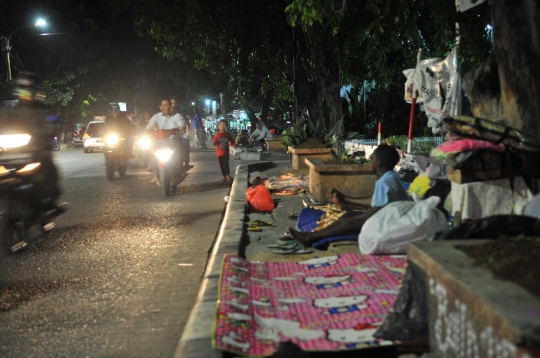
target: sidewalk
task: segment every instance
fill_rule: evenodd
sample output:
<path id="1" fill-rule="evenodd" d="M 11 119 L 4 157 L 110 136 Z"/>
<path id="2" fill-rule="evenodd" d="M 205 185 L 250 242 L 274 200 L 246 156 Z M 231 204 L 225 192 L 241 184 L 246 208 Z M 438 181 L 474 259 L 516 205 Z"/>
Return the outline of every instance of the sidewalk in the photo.
<path id="1" fill-rule="evenodd" d="M 272 214 L 249 213 L 246 197 L 246 191 L 255 177 L 267 178 L 276 177 L 289 173 L 299 176 L 308 174 L 308 169 L 292 170 L 288 153 L 282 151 L 271 153 L 271 162 L 233 161 L 239 165 L 236 170 L 235 179 L 230 192 L 230 197 L 219 234 L 208 261 L 196 302 L 185 328 L 175 356 L 184 358 L 197 357 L 231 357 L 236 355 L 212 349 L 211 337 L 214 327 L 214 322 L 219 290 L 219 281 L 222 261 L 225 255 L 239 255 L 250 260 L 265 261 L 268 257 L 275 261 L 303 260 L 315 257 L 327 256 L 342 253 L 359 253 L 357 244 L 346 243 L 331 245 L 325 252 L 312 248 L 313 253 L 297 255 L 275 255 L 267 245 L 278 243 L 278 238 L 283 236 L 288 226 L 295 227 L 296 219 L 293 215 L 297 215 L 304 206 L 302 201 L 311 199 L 309 192 L 286 196 L 273 196 L 274 202 L 278 204 Z M 259 231 L 247 231 L 247 222 L 258 220 L 272 222 L 272 226 L 262 226 Z M 369 356 L 379 356 L 393 357 L 397 356 L 396 352 L 369 352 Z M 329 353 L 324 356 L 348 356 L 355 351 Z M 356 351 L 359 357 L 367 352 Z"/>

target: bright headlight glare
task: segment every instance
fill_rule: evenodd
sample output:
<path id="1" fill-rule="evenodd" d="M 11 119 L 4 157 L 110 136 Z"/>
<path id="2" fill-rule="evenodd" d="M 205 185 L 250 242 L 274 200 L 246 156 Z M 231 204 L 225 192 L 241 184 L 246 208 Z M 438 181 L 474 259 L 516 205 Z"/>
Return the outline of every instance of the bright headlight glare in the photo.
<path id="1" fill-rule="evenodd" d="M 138 143 L 141 149 L 146 149 L 150 148 L 151 144 L 151 142 L 150 138 L 146 137 L 142 137 L 139 141 Z"/>
<path id="2" fill-rule="evenodd" d="M 156 156 L 160 162 L 167 162 L 170 158 L 172 154 L 172 150 L 170 149 L 160 149 L 155 152 L 155 154 Z"/>
<path id="3" fill-rule="evenodd" d="M 119 137 L 115 134 L 111 134 L 106 137 L 106 143 L 109 145 L 114 145 L 118 143 L 119 139 Z"/>
<path id="4" fill-rule="evenodd" d="M 40 167 L 40 163 L 31 163 L 18 170 L 17 173 L 21 174 L 30 173 L 39 168 Z"/>
<path id="5" fill-rule="evenodd" d="M 9 149 L 16 148 L 24 146 L 28 144 L 31 138 L 31 136 L 27 134 L 15 134 L 11 135 L 0 135 L 0 148 Z"/>

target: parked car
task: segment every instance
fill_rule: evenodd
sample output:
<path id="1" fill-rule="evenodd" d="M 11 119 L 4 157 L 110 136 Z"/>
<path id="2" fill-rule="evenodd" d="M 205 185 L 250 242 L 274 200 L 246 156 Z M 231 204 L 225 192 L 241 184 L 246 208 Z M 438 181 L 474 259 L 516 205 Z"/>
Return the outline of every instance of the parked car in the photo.
<path id="1" fill-rule="evenodd" d="M 86 128 L 85 132 L 83 136 L 83 147 L 85 153 L 90 153 L 96 150 L 103 150 L 105 146 L 105 137 L 104 139 L 105 131 L 105 121 L 91 121 Z"/>

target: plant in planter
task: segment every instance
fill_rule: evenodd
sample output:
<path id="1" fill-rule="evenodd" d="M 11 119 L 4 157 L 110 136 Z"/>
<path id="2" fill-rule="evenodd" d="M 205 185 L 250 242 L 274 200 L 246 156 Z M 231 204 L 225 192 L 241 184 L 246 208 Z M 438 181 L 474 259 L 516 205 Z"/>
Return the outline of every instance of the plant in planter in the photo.
<path id="1" fill-rule="evenodd" d="M 310 117 L 306 115 L 304 115 L 291 125 L 291 127 L 284 130 L 283 135 L 283 144 L 289 146 L 296 148 L 310 149 L 311 148 L 325 148 L 330 146 L 330 144 L 324 142 L 325 134 L 324 126 L 321 122 L 315 121 Z"/>

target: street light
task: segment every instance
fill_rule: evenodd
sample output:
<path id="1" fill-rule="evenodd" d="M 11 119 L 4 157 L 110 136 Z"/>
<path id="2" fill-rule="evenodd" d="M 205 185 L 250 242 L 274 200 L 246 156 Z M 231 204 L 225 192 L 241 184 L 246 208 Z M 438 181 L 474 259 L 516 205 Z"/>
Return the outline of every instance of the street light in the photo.
<path id="1" fill-rule="evenodd" d="M 10 59 L 10 54 L 11 48 L 10 41 L 13 34 L 18 31 L 24 29 L 33 27 L 44 26 L 46 25 L 46 21 L 41 18 L 36 21 L 34 25 L 18 28 L 11 32 L 8 37 L 4 37 L 0 38 L 4 41 L 4 50 L 6 51 L 7 55 L 7 77 L 8 81 L 12 80 L 11 68 Z"/>

